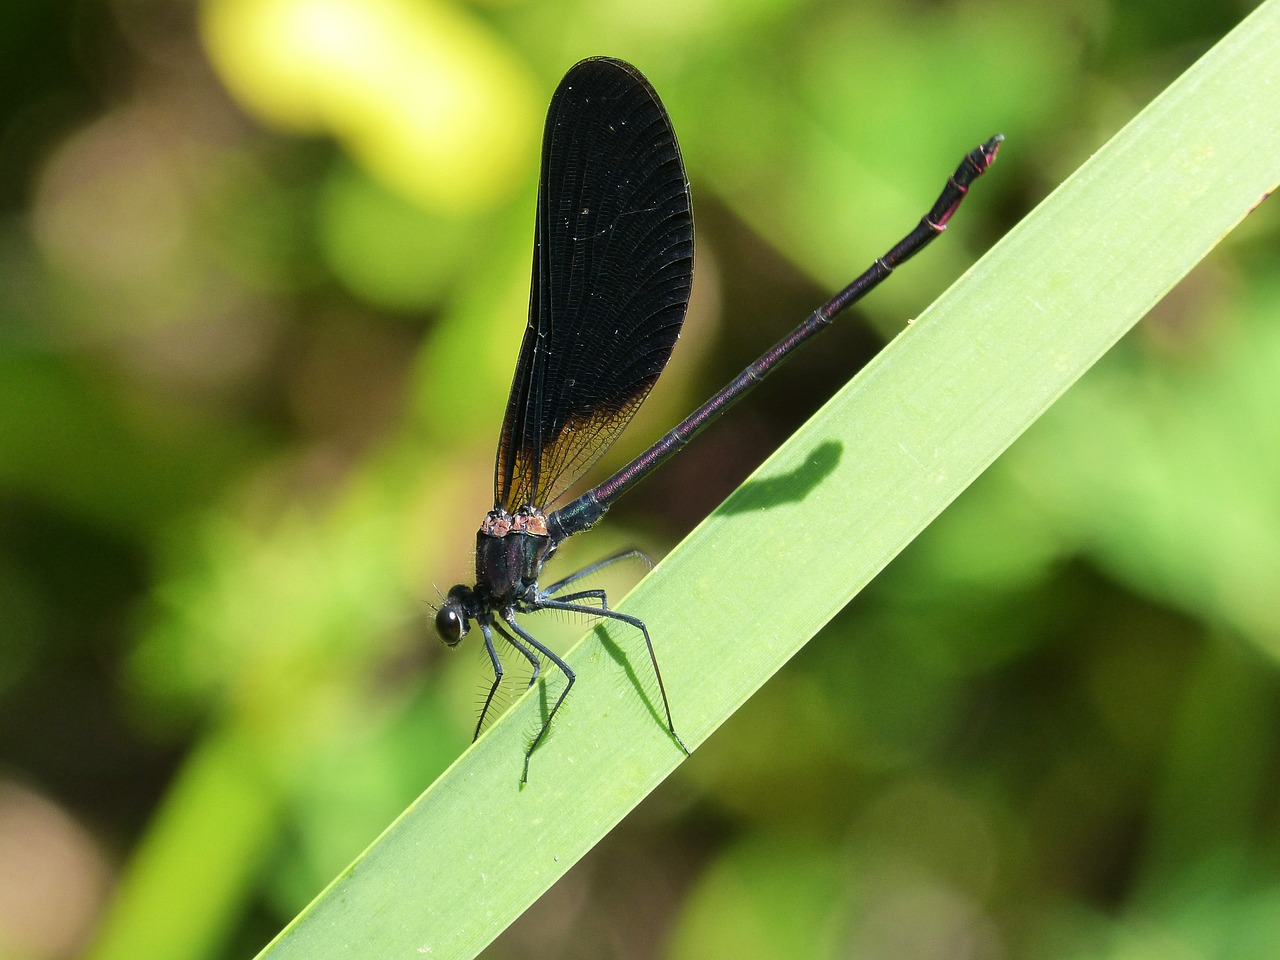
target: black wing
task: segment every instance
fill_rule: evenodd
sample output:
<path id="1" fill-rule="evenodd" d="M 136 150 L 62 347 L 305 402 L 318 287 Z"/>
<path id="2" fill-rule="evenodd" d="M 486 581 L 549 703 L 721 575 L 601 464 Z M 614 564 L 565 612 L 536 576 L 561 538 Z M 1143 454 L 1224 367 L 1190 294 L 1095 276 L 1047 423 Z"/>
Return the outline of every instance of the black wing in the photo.
<path id="1" fill-rule="evenodd" d="M 495 505 L 512 511 L 528 504 L 546 508 L 564 493 L 612 444 L 641 405 L 668 360 L 684 320 L 692 282 L 693 226 L 688 183 L 672 124 L 656 93 L 637 69 L 619 60 L 593 57 L 572 67 L 552 97 L 545 129 L 537 211 L 530 317 L 518 360 L 499 443 L 495 477 Z"/>

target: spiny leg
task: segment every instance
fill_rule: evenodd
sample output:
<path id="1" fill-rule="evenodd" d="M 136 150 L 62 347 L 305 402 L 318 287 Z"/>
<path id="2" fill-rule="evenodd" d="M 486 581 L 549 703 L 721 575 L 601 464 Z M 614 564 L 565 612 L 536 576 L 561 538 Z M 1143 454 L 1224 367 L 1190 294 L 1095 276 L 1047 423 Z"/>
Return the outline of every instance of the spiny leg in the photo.
<path id="1" fill-rule="evenodd" d="M 538 733 L 531 743 L 526 753 L 521 783 L 527 783 L 529 765 L 532 754 L 544 738 L 555 716 L 576 680 L 576 675 L 566 662 L 521 627 L 516 621 L 513 612 L 508 611 L 504 615 L 507 624 L 523 641 L 550 660 L 566 677 L 566 685 L 557 698 Z M 594 615 L 600 614 L 592 608 L 579 608 L 577 612 L 590 612 Z"/>
<path id="2" fill-rule="evenodd" d="M 543 596 L 552 596 L 568 586 L 607 567 L 631 558 L 638 558 L 651 570 L 653 566 L 653 562 L 646 554 L 635 548 L 629 548 L 595 562 L 552 584 L 542 591 Z"/>
<path id="3" fill-rule="evenodd" d="M 504 629 L 501 624 L 494 622 L 493 626 L 504 638 L 507 642 L 532 664 L 533 671 L 526 688 L 531 688 L 540 676 L 541 661 L 536 654 Z"/>
<path id="4" fill-rule="evenodd" d="M 504 674 L 503 666 L 494 646 L 490 624 L 480 619 L 479 624 L 483 635 L 486 648 L 491 660 L 495 676 L 493 683 L 486 697 L 479 716 L 473 738 L 473 742 L 479 737 L 487 714 L 491 706 Z"/>
<path id="5" fill-rule="evenodd" d="M 515 638 L 506 632 L 498 622 L 487 623 L 481 620 L 480 624 L 486 647 L 494 669 L 495 679 L 484 701 L 473 737 L 473 742 L 479 737 L 489 710 L 504 676 L 504 669 L 493 642 L 491 628 L 496 631 L 515 649 L 533 665 L 533 672 L 528 685 L 532 686 L 540 674 L 541 663 L 536 654 Z"/>
<path id="6" fill-rule="evenodd" d="M 665 688 L 653 645 L 646 625 L 638 618 L 605 608 L 598 609 L 543 597 L 537 601 L 536 607 L 540 609 L 553 609 L 611 619 L 631 625 L 640 631 L 645 641 L 658 684 L 664 707 L 669 731 L 687 757 L 690 752 L 675 729 Z"/>
<path id="7" fill-rule="evenodd" d="M 606 592 L 602 589 L 591 589 L 563 595 L 557 599 L 561 602 L 574 603 L 578 601 L 590 599 L 599 602 L 601 610 L 608 610 L 608 605 Z"/>

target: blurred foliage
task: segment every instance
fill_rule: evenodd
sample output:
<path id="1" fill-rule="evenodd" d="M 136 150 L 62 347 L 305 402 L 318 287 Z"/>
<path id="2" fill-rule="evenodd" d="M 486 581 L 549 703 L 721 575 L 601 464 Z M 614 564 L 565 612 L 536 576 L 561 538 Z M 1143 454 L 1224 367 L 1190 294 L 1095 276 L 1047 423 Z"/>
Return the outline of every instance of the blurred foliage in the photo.
<path id="1" fill-rule="evenodd" d="M 614 510 L 600 530 L 565 547 L 561 570 L 634 542 L 659 556 L 966 264 L 1244 14 L 1249 3 L 963 0 L 893 6 L 837 0 L 514 0 L 465 3 L 441 0 L 8 0 L 0 19 L 0 788 L 0 958 L 251 956 L 466 746 L 485 673 L 481 649 L 444 656 L 428 627 L 435 592 L 467 576 L 476 521 L 488 507 L 492 452 L 525 311 L 540 114 L 557 79 L 576 58 L 603 52 L 635 61 L 661 91 L 681 135 L 699 219 L 699 279 L 683 345 L 638 422 L 601 471 L 639 450 L 914 223 L 959 154 L 998 129 L 1009 136 L 998 169 L 940 242 L 846 321 Z M 1277 417 L 1280 215 L 1267 203 L 663 788 L 487 952 L 503 957 L 1262 957 L 1280 953 L 1279 728 L 1280 424 Z M 68 815 L 54 832 L 36 830 L 15 788 Z M 551 623 L 549 633 L 569 643 L 583 625 Z M 107 899 L 94 870 L 117 877 Z"/>

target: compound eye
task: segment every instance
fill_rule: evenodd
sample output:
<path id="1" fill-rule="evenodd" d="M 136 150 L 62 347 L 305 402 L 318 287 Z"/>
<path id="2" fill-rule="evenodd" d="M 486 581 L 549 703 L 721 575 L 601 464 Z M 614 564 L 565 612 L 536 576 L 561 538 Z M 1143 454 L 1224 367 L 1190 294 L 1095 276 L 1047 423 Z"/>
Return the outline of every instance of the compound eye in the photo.
<path id="1" fill-rule="evenodd" d="M 440 608 L 436 615 L 435 622 L 437 631 L 442 641 L 451 647 L 457 645 L 469 630 L 469 623 L 455 604 L 450 603 Z"/>

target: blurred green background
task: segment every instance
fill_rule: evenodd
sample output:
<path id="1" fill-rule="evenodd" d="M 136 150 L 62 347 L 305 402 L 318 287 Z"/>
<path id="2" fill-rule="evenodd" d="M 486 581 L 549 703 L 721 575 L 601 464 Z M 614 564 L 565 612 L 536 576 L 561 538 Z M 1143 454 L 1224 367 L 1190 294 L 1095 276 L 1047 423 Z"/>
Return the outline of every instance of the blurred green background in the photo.
<path id="1" fill-rule="evenodd" d="M 830 0 L 204 0 L 8 0 L 0 9 L 0 960 L 251 957 L 466 747 L 487 676 L 482 644 L 450 654 L 433 638 L 430 602 L 469 572 L 475 527 L 490 503 L 493 448 L 526 312 L 538 143 L 547 98 L 567 66 L 606 53 L 636 62 L 664 97 L 682 141 L 698 215 L 698 280 L 685 334 L 664 380 L 598 477 L 656 437 L 914 224 L 964 152 L 997 131 L 1009 137 L 998 164 L 938 244 L 617 507 L 599 529 L 566 545 L 557 572 L 634 543 L 659 557 L 973 259 L 1244 15 L 1252 3 L 977 0 L 891 4 Z M 485 957 L 1227 958 L 1280 956 L 1280 213 L 1266 203 L 735 718 L 489 949 Z M 538 630 L 569 644 L 585 627 L 544 615 Z"/>

